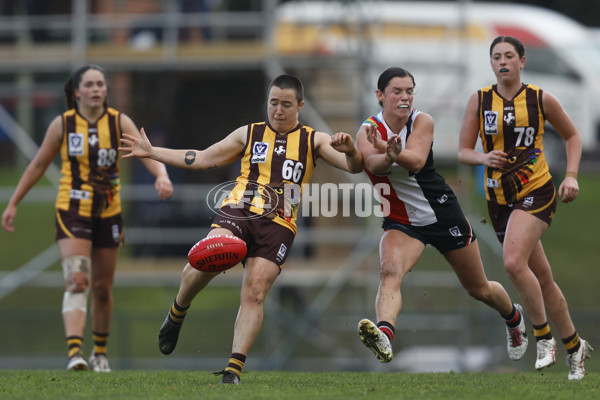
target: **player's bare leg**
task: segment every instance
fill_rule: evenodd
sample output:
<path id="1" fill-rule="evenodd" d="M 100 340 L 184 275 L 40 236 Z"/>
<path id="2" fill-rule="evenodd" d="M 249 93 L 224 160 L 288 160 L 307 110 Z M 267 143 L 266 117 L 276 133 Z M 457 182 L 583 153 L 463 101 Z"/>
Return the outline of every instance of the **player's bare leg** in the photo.
<path id="1" fill-rule="evenodd" d="M 77 271 L 70 273 L 66 273 L 65 280 L 65 299 L 63 299 L 63 306 L 62 315 L 67 343 L 69 350 L 69 360 L 67 369 L 76 371 L 81 370 L 87 370 L 88 366 L 82 354 L 81 350 L 87 315 L 87 292 L 90 286 L 88 274 L 82 271 Z M 91 260 L 91 241 L 77 238 L 66 238 L 57 241 L 59 250 L 63 263 L 70 258 L 75 257 L 86 257 Z M 75 302 L 72 300 L 68 300 L 67 297 L 72 295 L 85 297 L 75 301 L 79 304 L 68 304 Z M 91 265 L 84 267 L 90 269 Z"/>
<path id="2" fill-rule="evenodd" d="M 534 325 L 542 324 L 547 321 L 541 286 L 536 276 L 529 266 L 528 261 L 542 235 L 549 225 L 536 217 L 520 210 L 515 210 L 511 215 L 506 232 L 506 237 L 503 244 L 503 262 L 509 278 L 516 288 L 529 317 Z"/>
<path id="3" fill-rule="evenodd" d="M 528 343 L 524 319 L 520 305 L 514 305 L 503 286 L 499 283 L 487 279 L 481 259 L 477 240 L 462 248 L 451 251 L 444 255 L 453 268 L 462 285 L 472 297 L 484 303 L 499 312 L 506 321 L 507 343 L 507 349 L 509 356 L 512 360 L 519 360 L 525 355 Z"/>
<path id="4" fill-rule="evenodd" d="M 358 327 L 359 337 L 365 346 L 371 350 L 381 362 L 390 362 L 393 357 L 391 342 L 393 338 L 393 329 L 402 307 L 401 286 L 404 277 L 417 262 L 426 247 L 422 242 L 396 230 L 389 230 L 384 233 L 380 242 L 380 262 L 381 266 L 380 281 L 376 301 L 376 324 L 367 319 L 360 320 Z"/>
<path id="5" fill-rule="evenodd" d="M 586 341 L 580 338 L 572 321 L 568 308 L 567 302 L 560 288 L 554 280 L 551 267 L 544 252 L 541 241 L 538 241 L 529 259 L 528 264 L 540 283 L 546 311 L 567 351 L 567 364 L 569 368 L 568 379 L 581 380 L 586 374 L 584 366 L 585 360 L 590 357 L 593 350 L 592 346 Z M 543 336 L 537 337 L 537 358 L 535 367 L 539 370 L 553 365 L 556 360 L 557 341 L 549 333 Z M 543 330 L 536 330 L 536 334 L 543 332 Z M 549 325 L 541 329 L 549 330 Z"/>
<path id="6" fill-rule="evenodd" d="M 207 286 L 210 281 L 220 273 L 218 272 L 210 272 L 200 271 L 192 267 L 188 263 L 184 268 L 179 291 L 160 329 L 158 336 L 159 349 L 161 353 L 167 355 L 173 352 L 177 344 L 181 328 L 188 309 L 196 295 Z"/>
<path id="7" fill-rule="evenodd" d="M 476 240 L 464 247 L 449 252 L 443 255 L 453 268 L 460 282 L 467 292 L 474 298 L 484 303 L 497 311 L 502 315 L 509 315 L 513 309 L 513 304 L 509 296 L 503 286 L 497 282 L 488 280 L 486 276 L 481 258 L 477 241 Z"/>
<path id="8" fill-rule="evenodd" d="M 196 295 L 206 287 L 213 278 L 220 274 L 220 272 L 211 272 L 201 271 L 194 268 L 188 263 L 184 268 L 182 274 L 179 291 L 160 329 L 158 337 L 159 349 L 161 353 L 167 355 L 173 352 L 177 344 L 181 328 L 187 311 Z M 226 229 L 218 228 L 210 231 L 207 237 L 218 235 L 233 235 L 232 232 Z"/>
<path id="9" fill-rule="evenodd" d="M 378 321 L 387 321 L 394 325 L 402 307 L 401 285 L 405 276 L 416 263 L 424 251 L 425 247 L 422 242 L 396 230 L 389 230 L 383 234 L 380 244 L 380 263 L 381 267 L 380 276 L 380 281 L 376 301 L 376 315 Z"/>
<path id="10" fill-rule="evenodd" d="M 567 302 L 561 290 L 554 280 L 551 268 L 543 249 L 541 241 L 538 241 L 529 259 L 529 265 L 532 271 L 535 275 L 540 285 L 543 297 L 545 308 L 551 321 L 561 337 L 566 337 L 572 334 L 576 330 L 569 313 Z"/>
<path id="11" fill-rule="evenodd" d="M 240 306 L 235 324 L 231 358 L 224 372 L 223 383 L 239 383 L 242 368 L 246 357 L 259 334 L 262 325 L 264 312 L 264 302 L 269 291 L 280 272 L 280 268 L 273 262 L 263 258 L 253 257 L 247 259 L 244 271 L 244 275 L 240 297 Z M 237 375 L 237 379 L 233 376 L 231 374 Z"/>
<path id="12" fill-rule="evenodd" d="M 91 307 L 92 317 L 92 324 L 94 343 L 94 349 L 90 357 L 89 362 L 92 370 L 96 372 L 111 372 L 106 354 L 106 346 L 110 331 L 114 305 L 113 292 L 113 283 L 119 251 L 118 247 L 112 248 L 94 248 L 92 251 L 92 280 L 92 303 Z"/>

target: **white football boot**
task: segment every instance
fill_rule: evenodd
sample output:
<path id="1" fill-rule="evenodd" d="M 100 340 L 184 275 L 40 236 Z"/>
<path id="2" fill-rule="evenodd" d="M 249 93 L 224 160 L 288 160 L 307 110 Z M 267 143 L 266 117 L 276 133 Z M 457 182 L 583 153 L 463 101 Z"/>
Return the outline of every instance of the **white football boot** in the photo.
<path id="1" fill-rule="evenodd" d="M 82 354 L 77 354 L 75 355 L 69 359 L 68 365 L 66 369 L 70 371 L 84 371 L 88 370 L 88 364 L 81 355 Z"/>
<path id="2" fill-rule="evenodd" d="M 92 354 L 89 360 L 89 364 L 91 365 L 91 369 L 95 372 L 111 372 L 108 361 L 106 355 L 102 354 Z"/>
<path id="3" fill-rule="evenodd" d="M 521 359 L 524 355 L 526 351 L 528 344 L 528 338 L 527 338 L 524 313 L 523 314 L 522 308 L 519 304 L 515 304 L 515 306 L 518 310 L 521 316 L 521 321 L 517 327 L 513 328 L 506 326 L 507 340 L 507 348 L 508 354 L 510 359 L 515 361 Z"/>
<path id="4" fill-rule="evenodd" d="M 535 366 L 536 370 L 541 370 L 554 364 L 556 360 L 556 356 L 555 354 L 557 346 L 555 338 L 552 338 L 548 340 L 544 339 L 537 341 L 537 356 Z"/>
<path id="5" fill-rule="evenodd" d="M 574 353 L 567 355 L 566 362 L 569 369 L 568 380 L 579 380 L 583 379 L 586 374 L 584 367 L 584 363 L 585 359 L 591 357 L 591 352 L 594 350 L 588 342 L 580 338 L 580 347 L 578 351 Z"/>
<path id="6" fill-rule="evenodd" d="M 358 332 L 361 340 L 376 356 L 379 361 L 383 363 L 387 363 L 391 361 L 393 357 L 393 351 L 389 339 L 374 323 L 367 319 L 362 319 L 358 325 Z"/>

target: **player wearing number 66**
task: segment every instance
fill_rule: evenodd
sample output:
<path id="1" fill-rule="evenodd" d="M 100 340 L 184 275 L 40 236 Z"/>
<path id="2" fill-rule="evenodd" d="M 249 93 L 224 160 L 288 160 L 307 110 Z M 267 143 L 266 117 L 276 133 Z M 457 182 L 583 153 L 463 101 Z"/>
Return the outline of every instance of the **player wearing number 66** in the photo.
<path id="1" fill-rule="evenodd" d="M 301 186 L 309 181 L 318 158 L 337 168 L 354 173 L 362 172 L 362 155 L 355 149 L 352 137 L 344 132 L 331 136 L 299 123 L 299 113 L 304 104 L 302 83 L 294 76 L 282 75 L 272 81 L 268 90 L 268 121 L 249 124 L 236 129 L 222 140 L 204 150 L 177 150 L 153 147 L 142 131 L 142 137 L 138 138 L 124 134 L 122 150 L 128 152 L 124 157 L 151 158 L 176 167 L 199 170 L 221 167 L 241 158 L 241 171 L 236 183 L 215 218 L 208 236 L 233 235 L 242 239 L 248 246 L 238 314 L 234 329 L 232 353 L 223 375 L 222 383 L 238 384 L 246 357 L 259 333 L 263 317 L 263 306 L 266 295 L 279 274 L 289 252 L 296 230 L 297 201 L 288 208 L 284 194 L 286 185 Z M 199 271 L 188 264 L 184 268 L 179 291 L 159 332 L 159 349 L 164 354 L 170 354 L 175 348 L 185 315 L 196 295 L 220 272 L 216 271 Z"/>
<path id="2" fill-rule="evenodd" d="M 86 319 L 88 291 L 92 290 L 92 326 L 94 345 L 90 361 L 92 370 L 99 372 L 110 372 L 106 351 L 113 309 L 112 283 L 114 278 L 119 248 L 123 240 L 120 193 L 118 148 L 121 131 L 140 136 L 136 126 L 129 117 L 107 106 L 107 83 L 103 69 L 94 65 L 86 65 L 75 71 L 66 82 L 64 86 L 68 110 L 52 120 L 37 154 L 25 170 L 2 216 L 2 227 L 12 233 L 18 204 L 43 175 L 51 162 L 59 152 L 62 162 L 61 178 L 56 203 L 56 238 L 61 257 L 66 287 L 63 300 L 62 311 L 69 357 L 67 370 L 88 370 L 88 364 L 82 354 L 82 345 Z M 155 186 L 160 198 L 165 199 L 171 196 L 173 188 L 164 165 L 154 160 L 144 160 L 144 165 L 156 177 Z"/>

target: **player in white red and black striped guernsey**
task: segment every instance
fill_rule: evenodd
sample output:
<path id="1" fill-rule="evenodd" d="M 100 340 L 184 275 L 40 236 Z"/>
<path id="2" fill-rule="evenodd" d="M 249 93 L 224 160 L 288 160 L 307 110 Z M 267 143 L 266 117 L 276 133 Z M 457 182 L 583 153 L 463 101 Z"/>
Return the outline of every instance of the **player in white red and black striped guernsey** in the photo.
<path id="1" fill-rule="evenodd" d="M 390 362 L 393 356 L 391 342 L 394 335 L 395 324 L 402 307 L 401 286 L 404 277 L 418 261 L 427 244 L 434 246 L 450 263 L 463 286 L 472 297 L 483 302 L 498 311 L 505 320 L 508 340 L 507 347 L 510 359 L 519 360 L 524 354 L 528 343 L 521 307 L 513 303 L 500 283 L 487 280 L 473 229 L 463 213 L 455 195 L 442 176 L 435 171 L 432 152 L 433 136 L 433 120 L 431 116 L 412 108 L 413 94 L 415 84 L 413 76 L 403 68 L 393 67 L 383 72 L 379 78 L 376 94 L 382 109 L 380 113 L 367 119 L 357 133 L 357 145 L 363 156 L 366 171 L 381 199 L 384 214 L 383 233 L 380 245 L 381 278 L 376 301 L 377 324 L 363 318 L 358 325 L 359 337 L 368 348 L 372 350 L 381 362 Z"/>

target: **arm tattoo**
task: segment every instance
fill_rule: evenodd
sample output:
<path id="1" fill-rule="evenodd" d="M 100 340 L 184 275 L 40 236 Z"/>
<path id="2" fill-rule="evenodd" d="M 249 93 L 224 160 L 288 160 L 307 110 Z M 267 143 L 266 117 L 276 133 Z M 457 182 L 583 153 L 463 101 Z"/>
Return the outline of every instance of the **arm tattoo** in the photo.
<path id="1" fill-rule="evenodd" d="M 192 151 L 187 151 L 185 154 L 185 158 L 184 160 L 186 164 L 187 165 L 191 165 L 195 162 L 196 156 L 196 152 Z"/>

